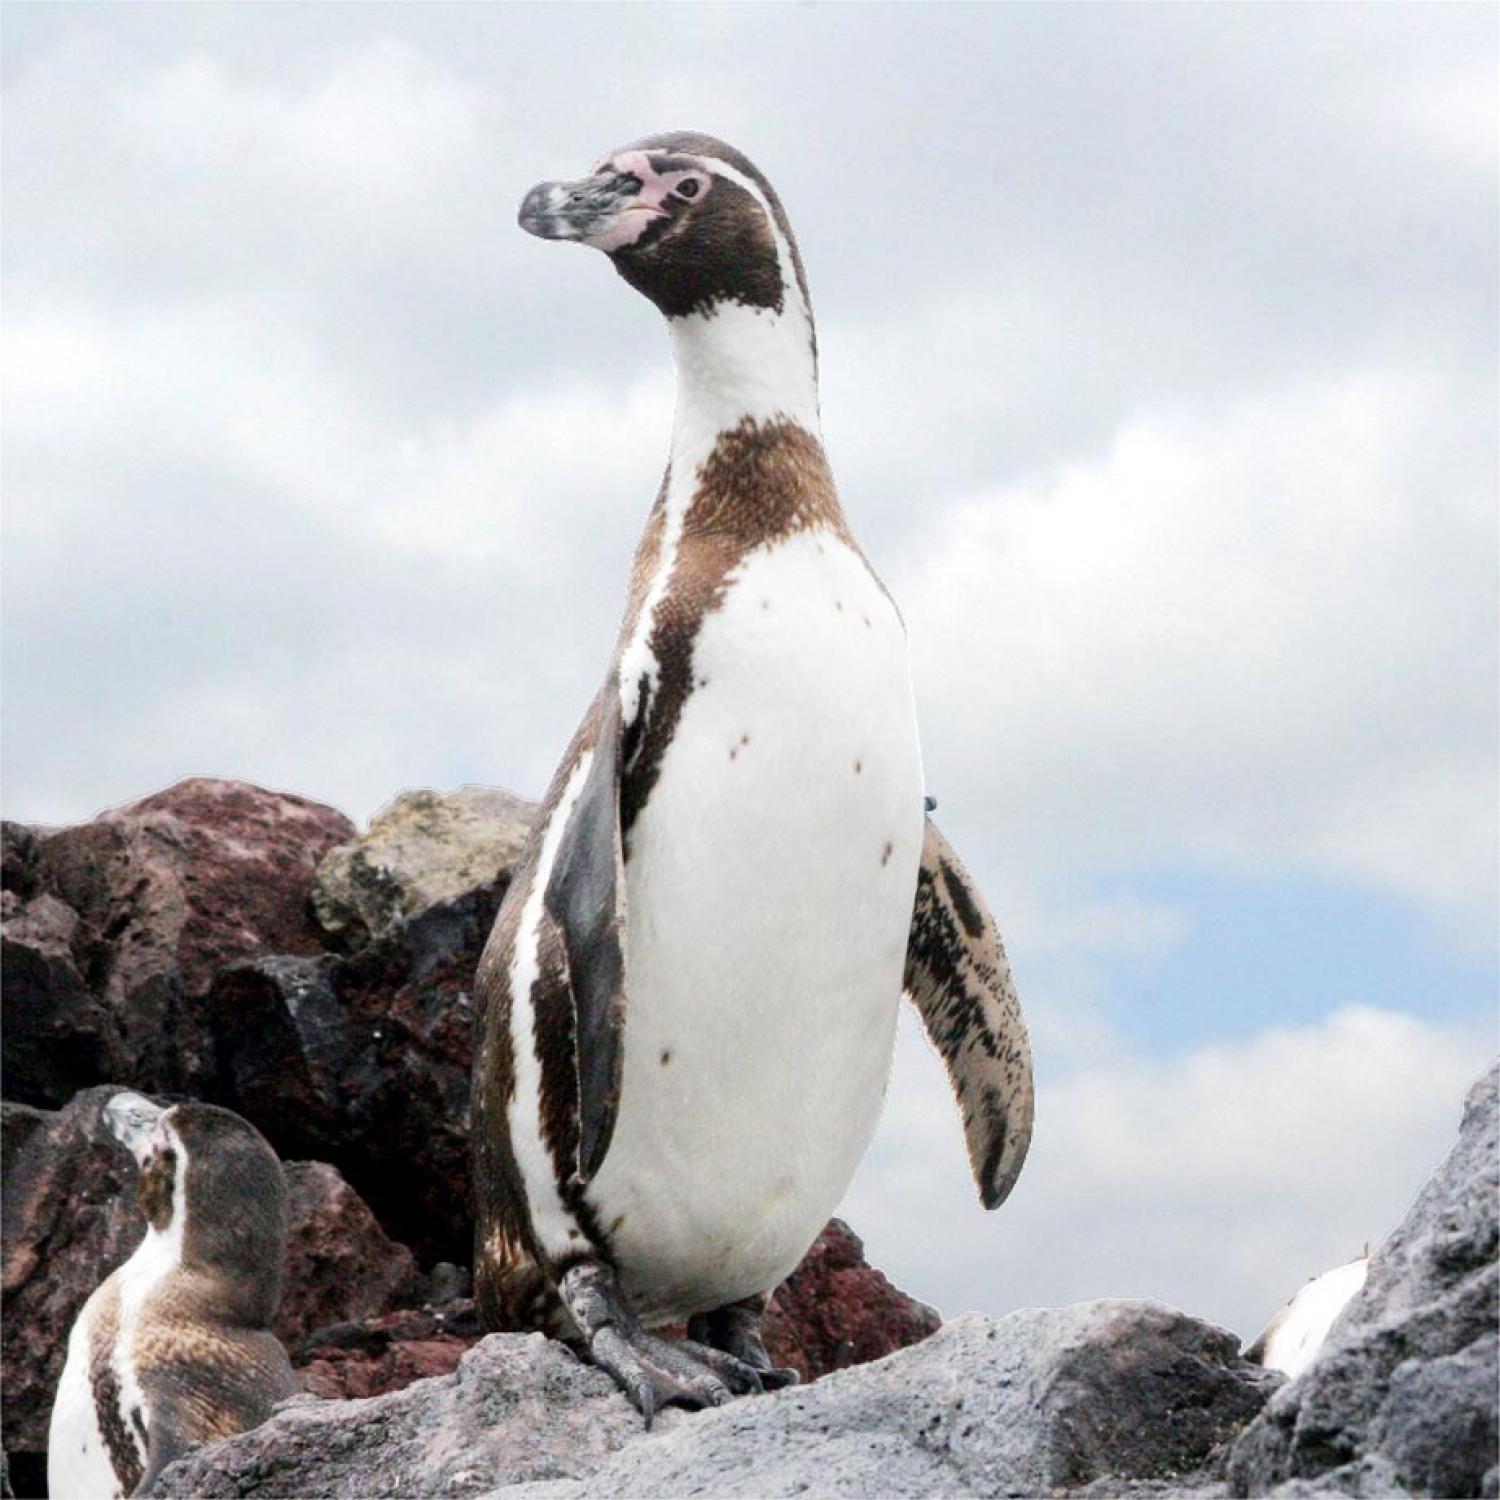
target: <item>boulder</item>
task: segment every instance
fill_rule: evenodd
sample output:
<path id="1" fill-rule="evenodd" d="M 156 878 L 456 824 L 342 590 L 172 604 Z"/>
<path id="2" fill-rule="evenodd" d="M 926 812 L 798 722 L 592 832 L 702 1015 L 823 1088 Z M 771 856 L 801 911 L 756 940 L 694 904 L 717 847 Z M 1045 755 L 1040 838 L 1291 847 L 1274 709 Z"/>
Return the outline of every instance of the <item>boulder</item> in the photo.
<path id="1" fill-rule="evenodd" d="M 15 955 L 8 948 L 4 1019 L 7 1034 L 17 1025 L 29 1044 L 13 1056 L 7 1045 L 5 1086 L 11 1097 L 34 1104 L 61 1104 L 72 1087 L 109 1081 L 151 1092 L 209 1093 L 215 1059 L 204 997 L 222 965 L 263 953 L 317 953 L 323 943 L 308 902 L 314 870 L 326 849 L 349 838 L 354 827 L 341 813 L 306 799 L 233 781 L 193 778 L 81 824 L 11 842 L 17 892 L 30 881 L 57 904 L 37 913 L 35 899 L 18 914 L 24 926 Z M 50 1037 L 72 1055 L 67 1064 L 43 1056 Z"/>
<path id="2" fill-rule="evenodd" d="M 639 1435 L 641 1420 L 602 1371 L 581 1365 L 564 1346 L 541 1335 L 492 1335 L 466 1354 L 453 1375 L 414 1383 L 401 1391 L 364 1400 L 319 1401 L 305 1395 L 282 1407 L 266 1424 L 227 1442 L 192 1454 L 165 1470 L 150 1492 L 157 1496 L 234 1497 L 250 1494 L 320 1496 L 460 1496 L 480 1494 L 516 1479 L 566 1479 L 590 1474 L 608 1454 Z"/>
<path id="3" fill-rule="evenodd" d="M 1148 1483 L 1197 1473 L 1260 1406 L 1279 1378 L 1240 1358 L 1235 1337 L 1161 1305 L 1144 1302 L 1096 1302 L 1060 1309 L 1023 1311 L 997 1321 L 971 1314 L 886 1359 L 832 1374 L 817 1383 L 699 1413 L 667 1411 L 649 1434 L 613 1382 L 540 1335 L 490 1335 L 463 1357 L 455 1374 L 368 1401 L 293 1404 L 258 1429 L 178 1462 L 163 1474 L 153 1494 L 177 1496 L 430 1494 L 552 1497 L 721 1494 L 762 1496 L 819 1495 L 1056 1494 L 1104 1480 Z"/>
<path id="4" fill-rule="evenodd" d="M 873 1360 L 933 1335 L 942 1324 L 938 1312 L 902 1293 L 864 1259 L 863 1243 L 841 1220 L 831 1220 L 797 1268 L 773 1295 L 762 1326 L 768 1352 L 776 1364 L 796 1368 L 806 1382 L 829 1372 Z"/>
<path id="5" fill-rule="evenodd" d="M 374 1211 L 384 1228 L 423 1260 L 468 1261 L 473 1250 L 468 1115 L 474 972 L 506 885 L 504 877 L 405 919 L 352 956 L 312 959 L 278 955 L 226 967 L 208 996 L 218 1067 L 217 1100 L 254 1122 L 283 1157 L 332 1162 Z"/>
<path id="6" fill-rule="evenodd" d="M 379 1316 L 421 1298 L 425 1289 L 411 1250 L 389 1239 L 373 1214 L 332 1165 L 316 1162 L 294 1162 L 284 1165 L 289 1199 L 289 1228 L 282 1301 L 272 1328 L 288 1349 L 295 1352 L 311 1332 L 330 1324 Z"/>
<path id="7" fill-rule="evenodd" d="M 1299 1378 L 1284 1387 L 1234 1445 L 1227 1473 L 1234 1493 L 1475 1496 L 1494 1493 L 1500 1450 L 1497 1392 L 1500 1382 L 1497 1330 L 1500 1321 L 1500 1069 L 1492 1068 L 1468 1095 L 1458 1142 L 1423 1190 L 1401 1224 L 1372 1257 L 1365 1286 L 1335 1322 L 1318 1358 Z"/>
<path id="8" fill-rule="evenodd" d="M 538 805 L 497 788 L 469 785 L 448 793 L 425 790 L 405 791 L 374 816 L 366 833 L 329 851 L 319 865 L 312 893 L 314 909 L 325 930 L 353 948 L 387 931 L 397 920 L 495 881 L 501 870 L 520 857 Z"/>
<path id="9" fill-rule="evenodd" d="M 3 977 L 3 1050 L 0 1054 L 0 1095 L 51 1108 L 66 1103 L 79 1089 L 129 1072 L 130 1052 L 117 1015 L 92 993 L 76 960 L 81 927 L 78 912 L 44 890 L 26 899 L 7 889 L 0 924 L 0 973 Z"/>

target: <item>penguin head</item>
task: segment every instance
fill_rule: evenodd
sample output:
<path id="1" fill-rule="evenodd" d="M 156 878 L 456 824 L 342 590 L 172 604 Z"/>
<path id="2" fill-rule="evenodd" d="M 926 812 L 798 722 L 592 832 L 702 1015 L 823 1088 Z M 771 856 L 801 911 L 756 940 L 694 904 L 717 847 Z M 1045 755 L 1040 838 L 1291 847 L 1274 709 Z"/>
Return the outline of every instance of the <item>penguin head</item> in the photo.
<path id="1" fill-rule="evenodd" d="M 621 275 L 669 317 L 711 313 L 718 303 L 731 302 L 781 313 L 790 287 L 807 307 L 806 279 L 786 215 L 770 184 L 741 152 L 710 136 L 687 131 L 651 136 L 605 154 L 582 180 L 540 183 L 526 194 L 517 217 L 521 227 L 540 238 L 581 242 L 607 253 Z"/>
<path id="2" fill-rule="evenodd" d="M 107 1126 L 134 1155 L 141 1172 L 137 1199 L 153 1233 L 173 1236 L 180 1244 L 180 1263 L 214 1271 L 246 1302 L 240 1311 L 250 1322 L 267 1322 L 278 1300 L 287 1226 L 287 1194 L 280 1160 L 258 1130 L 234 1112 L 208 1104 L 184 1103 L 165 1108 L 131 1092 L 113 1096 L 103 1111 Z"/>

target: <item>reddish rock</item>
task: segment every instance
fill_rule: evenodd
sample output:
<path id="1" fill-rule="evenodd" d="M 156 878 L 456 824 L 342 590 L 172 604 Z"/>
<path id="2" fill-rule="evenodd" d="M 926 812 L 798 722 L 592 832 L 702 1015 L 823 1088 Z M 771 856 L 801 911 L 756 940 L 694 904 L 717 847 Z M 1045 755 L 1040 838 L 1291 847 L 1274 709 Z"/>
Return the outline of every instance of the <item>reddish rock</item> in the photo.
<path id="1" fill-rule="evenodd" d="M 408 1310 L 320 1330 L 297 1351 L 298 1376 L 304 1391 L 326 1398 L 348 1398 L 380 1395 L 403 1388 L 416 1380 L 453 1372 L 463 1353 L 481 1337 L 471 1300 L 436 1309 Z"/>
<path id="2" fill-rule="evenodd" d="M 284 1157 L 319 1159 L 335 1164 L 394 1237 L 412 1248 L 421 1260 L 468 1261 L 473 1247 L 468 1114 L 474 972 L 507 882 L 502 878 L 406 919 L 350 957 L 311 959 L 277 956 L 224 969 L 208 1000 L 216 1035 L 220 1101 L 251 1119 Z"/>
<path id="3" fill-rule="evenodd" d="M 371 1211 L 333 1166 L 316 1162 L 292 1162 L 284 1166 L 289 1194 L 289 1233 L 282 1302 L 272 1328 L 289 1349 L 296 1350 L 313 1331 L 334 1323 L 382 1315 L 423 1295 L 422 1279 L 410 1250 L 388 1238 Z"/>
<path id="4" fill-rule="evenodd" d="M 865 1261 L 862 1241 L 839 1219 L 831 1220 L 794 1272 L 774 1294 L 762 1326 L 767 1348 L 775 1364 L 795 1367 L 807 1382 L 831 1371 L 873 1360 L 931 1336 L 942 1325 L 938 1312 L 901 1292 Z"/>
<path id="5" fill-rule="evenodd" d="M 339 812 L 303 798 L 232 781 L 196 777 L 79 825 L 48 833 L 30 831 L 34 846 L 17 836 L 7 851 L 17 887 L 29 880 L 77 914 L 78 924 L 67 945 L 77 973 L 114 1022 L 124 1054 L 101 1056 L 85 1082 L 117 1081 L 139 1089 L 203 1094 L 212 1080 L 215 1061 L 203 997 L 223 964 L 266 953 L 310 954 L 320 950 L 320 934 L 308 907 L 312 879 L 323 852 L 353 835 L 353 824 Z M 55 1077 L 7 1067 L 7 1089 L 29 1103 L 60 1103 Z M 32 991 L 28 984 L 13 1005 L 23 1010 Z M 14 1007 L 8 998 L 5 1020 L 10 1024 Z"/>

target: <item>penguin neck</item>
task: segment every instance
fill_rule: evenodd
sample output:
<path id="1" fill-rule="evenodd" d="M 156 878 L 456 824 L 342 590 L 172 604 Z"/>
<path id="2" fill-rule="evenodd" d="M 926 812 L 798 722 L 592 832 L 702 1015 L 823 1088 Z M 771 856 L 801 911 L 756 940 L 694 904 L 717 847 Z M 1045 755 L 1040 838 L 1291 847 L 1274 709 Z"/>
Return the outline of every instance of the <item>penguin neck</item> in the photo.
<path id="1" fill-rule="evenodd" d="M 742 429 L 747 421 L 763 427 L 778 423 L 794 423 L 821 446 L 816 347 L 812 321 L 793 283 L 780 311 L 723 300 L 706 311 L 668 319 L 676 369 L 677 392 L 671 451 L 671 470 L 674 475 L 690 480 L 712 453 L 721 433 Z"/>

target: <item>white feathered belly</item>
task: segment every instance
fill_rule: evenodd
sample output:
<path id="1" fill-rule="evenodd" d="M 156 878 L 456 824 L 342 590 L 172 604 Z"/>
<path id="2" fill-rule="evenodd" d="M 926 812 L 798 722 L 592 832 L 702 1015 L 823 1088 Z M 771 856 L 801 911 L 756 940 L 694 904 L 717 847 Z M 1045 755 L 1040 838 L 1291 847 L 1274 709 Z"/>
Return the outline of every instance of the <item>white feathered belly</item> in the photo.
<path id="1" fill-rule="evenodd" d="M 853 548 L 815 531 L 754 554 L 735 572 L 721 608 L 706 618 L 693 653 L 694 682 L 654 788 L 631 833 L 627 879 L 627 1007 L 622 1098 L 611 1148 L 588 1194 L 614 1249 L 626 1291 L 647 1320 L 676 1318 L 770 1288 L 792 1270 L 841 1197 L 873 1133 L 888 1076 L 920 852 L 923 786 L 904 630 L 894 607 Z"/>

